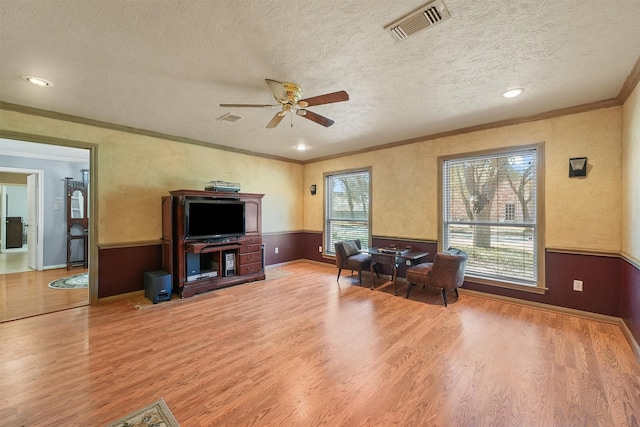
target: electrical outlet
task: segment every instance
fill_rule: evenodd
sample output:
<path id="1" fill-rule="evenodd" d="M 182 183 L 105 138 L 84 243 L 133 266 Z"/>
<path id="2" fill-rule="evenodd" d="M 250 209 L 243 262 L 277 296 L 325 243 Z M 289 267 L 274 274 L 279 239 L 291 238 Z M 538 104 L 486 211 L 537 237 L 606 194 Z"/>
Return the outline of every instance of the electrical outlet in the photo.
<path id="1" fill-rule="evenodd" d="M 278 254 L 279 250 L 278 247 L 275 247 L 275 254 Z"/>
<path id="2" fill-rule="evenodd" d="M 581 280 L 574 280 L 573 283 L 573 290 L 576 291 L 582 291 L 583 289 L 583 281 Z"/>
<path id="3" fill-rule="evenodd" d="M 405 263 L 407 266 L 411 266 L 412 264 L 410 260 L 406 260 Z"/>
<path id="4" fill-rule="evenodd" d="M 318 248 L 318 252 L 321 253 L 322 253 L 322 246 L 319 246 Z"/>

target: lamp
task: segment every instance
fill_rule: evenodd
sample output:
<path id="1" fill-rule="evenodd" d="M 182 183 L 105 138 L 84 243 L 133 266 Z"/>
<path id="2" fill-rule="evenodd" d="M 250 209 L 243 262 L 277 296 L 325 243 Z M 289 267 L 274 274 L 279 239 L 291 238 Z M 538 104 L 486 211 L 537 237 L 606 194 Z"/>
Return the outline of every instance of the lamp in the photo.
<path id="1" fill-rule="evenodd" d="M 576 158 L 569 158 L 569 177 L 586 177 L 587 173 L 587 157 L 580 157 Z"/>
<path id="2" fill-rule="evenodd" d="M 316 195 L 316 186 L 315 184 L 310 186 L 310 194 L 312 195 Z"/>

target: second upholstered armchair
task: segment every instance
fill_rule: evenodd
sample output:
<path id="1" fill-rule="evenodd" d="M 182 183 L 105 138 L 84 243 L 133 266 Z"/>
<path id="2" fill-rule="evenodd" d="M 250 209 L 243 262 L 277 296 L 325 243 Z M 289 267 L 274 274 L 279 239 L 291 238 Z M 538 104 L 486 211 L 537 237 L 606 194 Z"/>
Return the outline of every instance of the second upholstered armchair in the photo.
<path id="1" fill-rule="evenodd" d="M 458 297 L 457 288 L 463 285 L 464 279 L 464 274 L 468 257 L 467 253 L 461 250 L 450 248 L 447 252 L 435 254 L 434 263 L 422 263 L 408 269 L 406 273 L 406 278 L 409 283 L 406 297 L 408 298 L 413 285 L 418 284 L 425 286 L 440 288 L 444 305 L 447 306 L 447 292 L 453 289 Z"/>

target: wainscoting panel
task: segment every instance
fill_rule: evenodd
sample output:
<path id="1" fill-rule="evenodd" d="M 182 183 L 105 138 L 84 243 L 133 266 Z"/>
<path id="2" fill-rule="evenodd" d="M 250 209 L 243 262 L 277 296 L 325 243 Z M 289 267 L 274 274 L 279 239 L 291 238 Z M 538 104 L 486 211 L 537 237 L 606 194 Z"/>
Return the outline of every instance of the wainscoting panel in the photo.
<path id="1" fill-rule="evenodd" d="M 621 263 L 623 262 L 619 257 L 552 252 L 547 252 L 545 260 L 546 264 L 546 285 L 549 291 L 544 295 L 533 294 L 528 292 L 509 289 L 465 281 L 465 288 L 483 292 L 563 307 L 612 316 L 620 317 L 620 299 L 622 284 Z M 583 280 L 583 292 L 573 291 L 573 279 Z"/>
<path id="2" fill-rule="evenodd" d="M 635 265 L 625 260 L 620 260 L 623 264 L 622 269 L 622 278 L 624 285 L 622 288 L 620 302 L 620 316 L 624 321 L 636 340 L 640 343 L 640 269 Z"/>
<path id="3" fill-rule="evenodd" d="M 98 297 L 102 298 L 137 291 L 144 289 L 144 272 L 162 270 L 162 248 L 160 244 L 126 247 L 99 248 Z"/>
<path id="4" fill-rule="evenodd" d="M 265 246 L 265 253 L 266 265 L 270 265 L 302 259 L 307 259 L 313 261 L 335 263 L 331 260 L 324 259 L 318 249 L 322 244 L 322 233 L 299 231 L 301 232 L 281 233 L 263 234 L 263 242 Z M 278 254 L 275 253 L 275 247 L 278 247 Z"/>

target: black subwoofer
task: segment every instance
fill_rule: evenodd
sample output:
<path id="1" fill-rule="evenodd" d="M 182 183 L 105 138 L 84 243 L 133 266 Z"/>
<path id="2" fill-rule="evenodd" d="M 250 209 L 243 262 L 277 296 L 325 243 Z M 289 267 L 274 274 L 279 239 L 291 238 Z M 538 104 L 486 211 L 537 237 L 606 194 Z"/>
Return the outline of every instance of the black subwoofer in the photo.
<path id="1" fill-rule="evenodd" d="M 145 297 L 150 300 L 155 304 L 161 301 L 167 301 L 171 299 L 172 293 L 171 275 L 163 271 L 144 272 L 144 281 Z"/>

